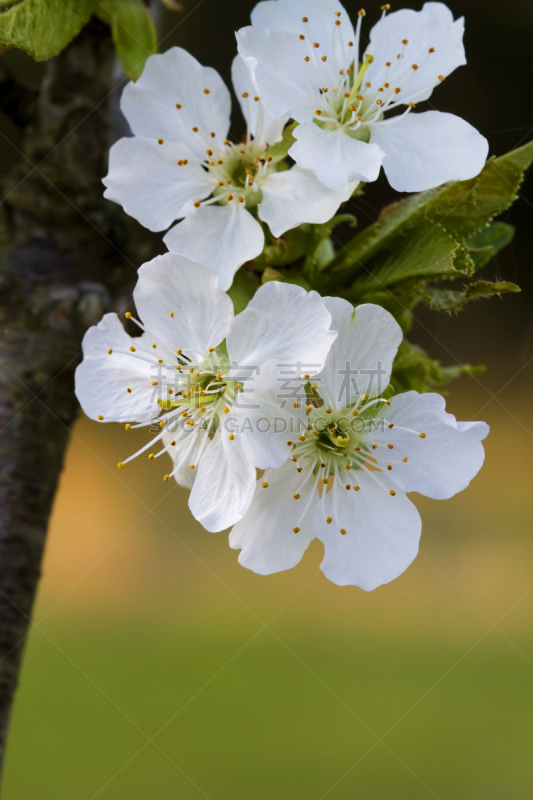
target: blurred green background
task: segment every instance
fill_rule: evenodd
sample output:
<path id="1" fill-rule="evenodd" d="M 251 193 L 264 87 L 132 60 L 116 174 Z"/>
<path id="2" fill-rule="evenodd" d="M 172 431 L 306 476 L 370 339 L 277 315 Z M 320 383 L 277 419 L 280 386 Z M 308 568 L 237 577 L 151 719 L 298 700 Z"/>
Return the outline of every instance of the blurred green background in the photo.
<path id="1" fill-rule="evenodd" d="M 321 546 L 315 541 L 296 570 L 265 578 L 241 568 L 225 534 L 211 535 L 194 522 L 187 508 L 187 491 L 162 482 L 164 467 L 141 458 L 119 473 L 115 464 L 145 442 L 142 432 L 125 432 L 121 426 L 99 426 L 81 417 L 75 428 L 53 515 L 41 586 L 14 711 L 2 797 L 6 800 L 165 800 L 172 798 L 222 800 L 291 800 L 352 799 L 525 800 L 533 796 L 533 654 L 532 435 L 533 344 L 531 259 L 533 237 L 531 179 L 505 219 L 519 227 L 516 241 L 484 270 L 487 277 L 518 281 L 524 294 L 477 303 L 453 319 L 417 309 L 412 338 L 449 364 L 465 361 L 488 364 L 486 375 L 462 379 L 453 386 L 447 407 L 461 419 L 485 419 L 491 426 L 485 467 L 466 491 L 444 503 L 413 496 L 424 522 L 420 556 L 399 580 L 370 594 L 329 584 L 320 571 Z M 533 11 L 530 0 L 502 4 L 494 0 L 450 2 L 455 15 L 466 14 L 468 65 L 439 88 L 436 106 L 462 115 L 489 137 L 492 153 L 501 154 L 533 136 L 533 113 L 528 100 Z M 162 49 L 178 43 L 227 76 L 234 51 L 233 30 L 247 23 L 252 2 L 188 1 L 183 12 L 160 15 Z M 394 194 L 379 180 L 351 210 L 365 225 Z M 369 26 L 377 19 L 379 3 L 367 4 Z M 0 164 L 6 166 L 13 157 L 7 143 L 0 153 Z M 0 129 L 17 137 L 4 117 Z"/>

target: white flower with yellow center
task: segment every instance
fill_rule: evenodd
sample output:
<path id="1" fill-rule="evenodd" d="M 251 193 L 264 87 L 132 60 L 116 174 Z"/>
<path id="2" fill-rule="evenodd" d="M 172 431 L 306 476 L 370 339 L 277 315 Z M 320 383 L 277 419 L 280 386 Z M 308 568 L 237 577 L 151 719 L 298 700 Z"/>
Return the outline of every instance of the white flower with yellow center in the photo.
<path id="1" fill-rule="evenodd" d="M 383 16 L 370 32 L 370 41 L 363 55 L 360 49 L 361 25 L 365 12 L 360 10 L 355 31 L 343 6 L 336 0 L 266 0 L 257 4 L 252 14 L 252 26 L 238 31 L 239 50 L 254 75 L 256 85 L 267 110 L 274 118 L 289 115 L 300 123 L 293 133 L 297 140 L 289 152 L 299 166 L 310 171 L 332 190 L 345 191 L 352 180 L 372 181 L 377 178 L 382 165 L 392 187 L 399 191 L 423 191 L 448 181 L 470 179 L 482 170 L 488 151 L 488 142 L 471 125 L 454 115 L 433 110 L 414 114 L 410 113 L 417 103 L 428 99 L 433 91 L 455 68 L 466 63 L 463 44 L 464 18 L 454 21 L 450 10 L 440 2 L 427 2 L 419 13 L 405 8 L 387 16 L 389 5 L 382 6 Z M 404 107 L 404 113 L 385 119 L 385 114 Z"/>
<path id="2" fill-rule="evenodd" d="M 445 401 L 439 394 L 408 392 L 384 400 L 382 394 L 389 382 L 392 363 L 402 336 L 399 326 L 385 309 L 369 304 L 354 308 L 341 298 L 325 298 L 325 303 L 332 315 L 332 325 L 338 332 L 323 370 L 306 384 L 300 383 L 299 399 L 280 408 L 279 393 L 272 392 L 276 369 L 266 370 L 252 385 L 243 388 L 261 404 L 261 416 L 269 406 L 271 418 L 278 417 L 278 434 L 263 438 L 249 434 L 257 465 L 266 469 L 248 512 L 230 533 L 230 546 L 240 550 L 239 563 L 260 574 L 269 574 L 295 566 L 315 536 L 323 542 L 325 553 L 321 568 L 328 578 L 339 585 L 355 585 L 369 591 L 398 577 L 416 557 L 421 530 L 420 515 L 406 494 L 413 491 L 437 499 L 446 499 L 465 488 L 480 469 L 484 459 L 483 441 L 489 430 L 484 422 L 459 422 L 445 411 Z M 259 420 L 255 416 L 247 427 L 253 431 Z"/>
<path id="3" fill-rule="evenodd" d="M 259 289 L 246 309 L 234 318 L 231 299 L 218 288 L 218 278 L 212 270 L 169 252 L 140 267 L 134 302 L 142 323 L 128 314 L 144 333 L 132 339 L 125 331 L 116 314 L 106 314 L 100 323 L 87 332 L 83 341 L 84 360 L 76 372 L 76 394 L 85 413 L 95 421 L 126 423 L 126 429 L 151 426 L 159 432 L 139 451 L 119 464 L 119 468 L 143 452 L 152 462 L 167 452 L 173 459 L 173 468 L 165 477 L 192 488 L 189 504 L 193 515 L 210 531 L 224 530 L 241 518 L 251 501 L 257 480 L 253 452 L 247 438 L 231 425 L 233 406 L 245 380 L 260 372 L 263 365 L 273 359 L 280 364 L 300 361 L 312 364 L 311 372 L 320 370 L 336 333 L 330 330 L 331 316 L 319 295 L 294 285 L 269 282 Z M 155 444 L 162 443 L 162 449 L 154 453 Z"/>
<path id="4" fill-rule="evenodd" d="M 327 190 L 314 175 L 295 166 L 288 170 L 284 160 L 285 152 L 269 152 L 272 145 L 280 140 L 287 117 L 274 121 L 265 110 L 242 59 L 237 55 L 232 68 L 233 83 L 247 124 L 246 134 L 238 141 L 229 141 L 231 95 L 216 70 L 201 66 L 195 58 L 181 48 L 175 47 L 162 54 L 149 57 L 140 80 L 127 86 L 122 94 L 121 107 L 134 135 L 120 140 L 111 147 L 105 197 L 121 204 L 128 213 L 152 231 L 164 230 L 177 220 L 185 218 L 167 233 L 164 240 L 169 250 L 210 267 L 219 275 L 220 287 L 225 290 L 231 285 L 234 273 L 241 264 L 258 256 L 264 248 L 264 233 L 255 215 L 268 224 L 275 238 L 302 223 L 325 223 L 334 215 L 339 205 L 350 197 L 357 183 L 348 184 L 343 192 Z"/>

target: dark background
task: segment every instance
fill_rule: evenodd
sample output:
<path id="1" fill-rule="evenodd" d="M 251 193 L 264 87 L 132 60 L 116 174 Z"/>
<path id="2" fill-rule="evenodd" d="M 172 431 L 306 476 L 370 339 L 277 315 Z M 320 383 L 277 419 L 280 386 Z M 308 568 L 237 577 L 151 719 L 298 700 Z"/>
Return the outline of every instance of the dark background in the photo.
<path id="1" fill-rule="evenodd" d="M 212 800 L 384 800 L 525 800 L 533 796 L 533 661 L 532 430 L 533 351 L 531 255 L 533 251 L 533 180 L 530 175 L 505 219 L 517 227 L 516 240 L 484 269 L 484 276 L 518 282 L 523 293 L 475 302 L 452 318 L 417 307 L 411 338 L 446 363 L 486 363 L 487 373 L 454 382 L 447 406 L 459 419 L 485 419 L 491 426 L 485 466 L 468 489 L 445 503 L 413 496 L 424 520 L 420 555 L 402 577 L 370 594 L 330 584 L 319 570 L 322 546 L 314 542 L 298 568 L 265 579 L 240 567 L 223 534 L 209 535 L 190 517 L 186 491 L 162 482 L 162 471 L 139 458 L 122 473 L 115 464 L 144 443 L 143 432 L 124 433 L 121 426 L 99 426 L 81 416 L 75 428 L 54 510 L 38 602 L 16 702 L 6 764 L 4 800 L 195 800 L 202 797 Z M 454 72 L 430 99 L 438 109 L 463 116 L 489 138 L 491 154 L 499 155 L 533 138 L 531 55 L 533 44 L 533 3 L 529 0 L 460 0 L 449 3 L 456 17 L 465 15 L 468 65 Z M 183 13 L 160 12 L 161 50 L 179 44 L 229 80 L 235 49 L 234 30 L 247 24 L 253 1 L 187 0 Z M 353 209 L 362 226 L 375 219 L 381 207 L 397 197 L 383 178 L 368 187 Z M 7 57 L 26 79 L 37 84 L 43 69 L 12 51 Z M 0 145 L 0 169 L 6 170 L 17 156 L 7 143 Z M 380 15 L 378 2 L 366 5 L 365 34 Z M 3 117 L 0 128 L 16 145 L 17 129 Z M 241 136 L 240 115 L 235 113 L 233 134 Z M 353 17 L 360 6 L 345 4 Z"/>

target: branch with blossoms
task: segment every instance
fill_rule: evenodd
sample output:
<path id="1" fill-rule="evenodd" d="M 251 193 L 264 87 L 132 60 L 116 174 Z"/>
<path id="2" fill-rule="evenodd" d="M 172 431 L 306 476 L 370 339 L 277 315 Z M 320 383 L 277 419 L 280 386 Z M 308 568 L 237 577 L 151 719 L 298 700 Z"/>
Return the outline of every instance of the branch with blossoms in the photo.
<path id="1" fill-rule="evenodd" d="M 488 161 L 488 142 L 469 123 L 451 114 L 416 108 L 465 61 L 463 26 L 441 2 L 427 2 L 421 11 L 382 9 L 381 17 L 366 35 L 364 10 L 352 20 L 338 0 L 265 0 L 252 11 L 251 25 L 238 31 L 231 81 L 246 124 L 239 137 L 230 136 L 231 93 L 218 74 L 178 46 L 158 55 L 154 22 L 143 0 L 80 0 L 76 4 L 25 0 L 1 5 L 0 42 L 50 62 L 39 96 L 2 72 L 2 101 L 24 133 L 23 157 L 33 168 L 22 178 L 15 170 L 4 182 L 2 302 L 7 334 L 3 347 L 2 419 L 9 437 L 2 453 L 5 470 L 0 570 L 0 737 L 3 741 L 39 573 L 49 514 L 77 402 L 94 422 L 147 428 L 147 443 L 136 453 L 118 456 L 120 470 L 138 456 L 162 465 L 161 476 L 190 490 L 190 512 L 209 531 L 231 530 L 229 542 L 244 566 L 263 576 L 296 566 L 314 537 L 324 544 L 323 572 L 331 581 L 369 591 L 398 577 L 416 557 L 422 525 L 410 492 L 443 500 L 466 488 L 483 464 L 484 422 L 459 422 L 446 411 L 442 391 L 453 378 L 478 368 L 442 366 L 408 338 L 415 307 L 422 302 L 436 312 L 455 313 L 477 298 L 519 291 L 514 283 L 475 277 L 513 237 L 513 227 L 494 219 L 511 205 L 533 156 L 532 143 Z M 357 205 L 382 168 L 391 187 L 404 195 L 361 231 L 343 204 Z M 112 93 L 114 54 L 129 79 L 119 102 L 130 133 L 107 147 L 106 127 L 121 128 L 106 102 Z M 342 245 L 338 232 L 351 227 L 353 236 Z"/>

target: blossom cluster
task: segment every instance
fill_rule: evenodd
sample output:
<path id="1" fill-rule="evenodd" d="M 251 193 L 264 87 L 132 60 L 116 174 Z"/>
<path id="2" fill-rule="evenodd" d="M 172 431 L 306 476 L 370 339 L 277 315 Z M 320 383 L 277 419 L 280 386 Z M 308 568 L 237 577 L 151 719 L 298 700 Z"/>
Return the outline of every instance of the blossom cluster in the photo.
<path id="1" fill-rule="evenodd" d="M 327 223 L 361 183 L 376 180 L 382 166 L 394 190 L 417 191 L 477 175 L 487 159 L 487 141 L 465 121 L 438 111 L 412 112 L 456 67 L 465 63 L 462 25 L 441 2 L 427 2 L 421 12 L 384 10 L 363 53 L 360 41 L 364 11 L 358 13 L 355 28 L 338 0 L 263 0 L 252 12 L 252 25 L 237 32 L 238 52 L 232 67 L 233 85 L 246 122 L 246 132 L 237 140 L 229 138 L 231 95 L 219 75 L 177 46 L 148 60 L 140 80 L 124 89 L 121 107 L 134 135 L 112 145 L 105 194 L 152 231 L 169 230 L 163 238 L 169 252 L 141 266 L 133 298 L 138 318 L 127 312 L 140 334 L 129 336 L 116 314 L 107 314 L 83 339 L 84 360 L 76 372 L 76 393 L 86 414 L 99 422 L 122 422 L 126 428 L 147 427 L 152 437 L 142 449 L 119 463 L 119 468 L 143 453 L 151 462 L 161 457 L 171 465 L 164 477 L 190 489 L 189 510 L 208 531 L 230 529 L 230 546 L 240 550 L 239 562 L 258 573 L 269 574 L 295 566 L 314 537 L 324 544 L 323 572 L 335 583 L 371 590 L 401 574 L 417 554 L 422 522 L 408 492 L 443 500 L 464 489 L 482 465 L 487 427 L 483 422 L 456 422 L 438 394 L 392 393 L 390 382 L 393 362 L 402 338 L 401 328 L 388 310 L 368 302 L 354 307 L 341 297 L 325 297 L 289 282 L 265 281 L 238 315 L 227 292 L 239 267 L 262 254 L 266 232 L 275 239 L 304 223 Z"/>

